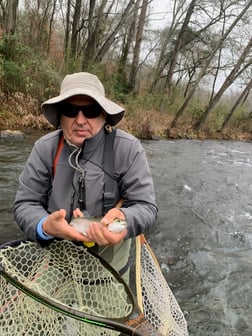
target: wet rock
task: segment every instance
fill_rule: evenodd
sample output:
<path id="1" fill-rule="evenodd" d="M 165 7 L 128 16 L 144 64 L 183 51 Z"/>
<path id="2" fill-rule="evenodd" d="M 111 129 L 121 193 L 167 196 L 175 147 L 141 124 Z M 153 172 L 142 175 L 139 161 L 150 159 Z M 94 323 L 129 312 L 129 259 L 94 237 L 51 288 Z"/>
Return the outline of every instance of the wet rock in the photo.
<path id="1" fill-rule="evenodd" d="M 19 138 L 17 139 L 23 138 L 24 134 L 24 133 L 19 130 L 4 130 L 0 132 L 0 137 L 3 138 L 12 138 L 16 139 Z"/>

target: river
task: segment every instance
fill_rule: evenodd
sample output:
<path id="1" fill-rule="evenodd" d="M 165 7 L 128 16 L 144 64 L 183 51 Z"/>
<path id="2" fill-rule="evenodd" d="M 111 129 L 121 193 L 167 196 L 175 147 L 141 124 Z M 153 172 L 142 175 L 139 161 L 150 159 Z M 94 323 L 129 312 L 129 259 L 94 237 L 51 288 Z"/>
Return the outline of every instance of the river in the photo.
<path id="1" fill-rule="evenodd" d="M 189 336 L 252 336 L 252 225 L 252 143 L 206 140 L 202 141 L 192 140 L 156 141 L 143 141 L 153 176 L 159 210 L 159 217 L 156 227 L 146 235 L 159 261 L 164 274 L 188 322 Z M 34 141 L 41 134 L 33 134 L 20 139 L 0 139 L 0 213 L 1 217 L 0 230 L 0 243 L 23 237 L 13 220 L 12 205 L 20 173 Z"/>

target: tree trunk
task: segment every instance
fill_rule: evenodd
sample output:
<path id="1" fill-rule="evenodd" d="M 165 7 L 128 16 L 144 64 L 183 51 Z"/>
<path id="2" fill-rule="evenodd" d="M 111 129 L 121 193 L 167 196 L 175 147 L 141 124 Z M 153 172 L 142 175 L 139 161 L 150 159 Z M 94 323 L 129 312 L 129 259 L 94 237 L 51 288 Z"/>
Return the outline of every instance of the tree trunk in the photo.
<path id="1" fill-rule="evenodd" d="M 18 0 L 8 0 L 7 3 L 7 12 L 5 28 L 5 33 L 8 35 L 13 35 L 15 34 L 16 26 L 16 19 L 18 3 Z"/>
<path id="2" fill-rule="evenodd" d="M 128 93 L 130 90 L 128 76 L 128 70 L 127 61 L 129 56 L 130 50 L 131 47 L 133 43 L 136 25 L 135 23 L 136 21 L 136 11 L 134 11 L 133 15 L 130 16 L 129 21 L 129 26 L 125 34 L 123 41 L 121 55 L 119 59 L 118 66 L 118 71 L 117 80 L 120 85 L 121 88 L 123 88 L 124 93 Z"/>
<path id="3" fill-rule="evenodd" d="M 217 63 L 217 65 L 216 70 L 214 74 L 214 78 L 212 88 L 210 98 L 210 102 L 213 99 L 216 85 L 218 76 L 219 73 L 222 56 L 222 52 L 223 52 L 222 46 L 220 46 L 218 54 Z M 221 7 L 220 12 L 220 16 L 224 17 L 223 18 L 222 29 L 222 36 L 224 35 L 226 24 L 226 22 L 225 11 L 222 16 L 222 12 L 225 10 Z"/>
<path id="4" fill-rule="evenodd" d="M 169 44 L 173 38 L 173 35 L 175 38 L 175 33 L 177 29 L 177 26 L 181 23 L 178 21 L 176 21 L 177 14 L 178 14 L 176 10 L 175 11 L 176 6 L 176 2 L 175 0 L 174 4 L 172 12 L 173 12 L 172 20 L 171 25 L 167 31 L 165 38 L 163 42 L 161 42 L 161 46 L 158 61 L 156 67 L 154 68 L 154 72 L 152 81 L 149 89 L 149 93 L 153 92 L 157 84 L 160 79 L 162 73 L 166 67 L 169 63 L 171 58 L 171 52 L 169 52 L 166 56 L 167 50 L 171 49 L 167 46 L 169 46 Z"/>
<path id="5" fill-rule="evenodd" d="M 129 0 L 128 4 L 125 9 L 121 16 L 121 18 L 118 23 L 114 29 L 103 44 L 101 48 L 98 53 L 97 53 L 94 61 L 97 63 L 101 62 L 103 58 L 104 57 L 114 41 L 114 39 L 116 35 L 122 26 L 124 25 L 130 14 L 130 12 L 133 6 L 134 6 L 134 1 L 136 0 Z"/>
<path id="6" fill-rule="evenodd" d="M 64 58 L 65 62 L 67 61 L 68 57 L 69 49 L 70 31 L 70 14 L 71 4 L 71 0 L 69 0 L 67 1 L 66 16 L 65 29 L 64 46 Z"/>
<path id="7" fill-rule="evenodd" d="M 141 44 L 143 36 L 144 26 L 149 0 L 142 0 L 142 4 L 141 11 L 139 19 L 138 26 L 136 34 L 136 40 L 134 49 L 133 53 L 133 57 L 129 78 L 129 83 L 131 90 L 134 90 L 135 88 L 137 73 L 138 70 L 141 47 Z M 139 3 L 138 1 L 137 4 Z"/>
<path id="8" fill-rule="evenodd" d="M 86 45 L 83 55 L 82 65 L 82 69 L 84 70 L 88 68 L 89 64 L 93 63 L 96 56 L 98 46 L 101 39 L 102 29 L 103 24 L 104 26 L 105 19 L 104 15 L 105 17 L 104 9 L 106 6 L 108 2 L 108 0 L 103 0 L 100 5 L 97 13 L 96 9 L 96 5 L 95 7 L 96 1 L 94 0 L 90 0 L 89 2 L 88 21 L 88 30 L 87 28 L 88 33 Z M 96 19 L 94 20 L 95 15 Z M 109 13 L 110 9 L 108 9 Z"/>
<path id="9" fill-rule="evenodd" d="M 77 49 L 77 48 L 78 30 L 79 32 L 78 26 L 80 18 L 81 6 L 82 0 L 76 0 L 74 8 L 73 22 L 72 25 L 71 43 L 70 54 L 70 58 L 76 59 Z"/>
<path id="10" fill-rule="evenodd" d="M 187 13 L 180 31 L 177 38 L 172 55 L 172 56 L 166 79 L 166 81 L 168 96 L 170 95 L 170 91 L 172 86 L 172 79 L 177 61 L 178 55 L 180 50 L 183 43 L 183 38 L 186 31 L 195 7 L 197 0 L 192 0 L 188 8 Z"/>
<path id="11" fill-rule="evenodd" d="M 56 2 L 58 1 L 54 0 L 52 5 L 52 9 L 49 22 L 49 28 L 47 44 L 47 53 L 49 56 L 51 44 L 52 31 L 53 31 L 52 27 L 53 27 L 54 18 L 56 7 Z"/>

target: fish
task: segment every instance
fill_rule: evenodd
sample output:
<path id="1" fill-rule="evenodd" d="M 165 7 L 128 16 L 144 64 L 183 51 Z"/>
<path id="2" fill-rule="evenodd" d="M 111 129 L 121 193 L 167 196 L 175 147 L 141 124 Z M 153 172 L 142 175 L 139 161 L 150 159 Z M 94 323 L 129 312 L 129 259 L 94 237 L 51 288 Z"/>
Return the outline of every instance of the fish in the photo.
<path id="1" fill-rule="evenodd" d="M 100 223 L 100 225 L 102 225 L 100 222 L 102 218 L 94 217 L 75 217 L 73 218 L 72 218 L 69 224 L 76 230 L 84 235 L 86 235 L 86 231 L 88 230 L 90 223 Z M 107 228 L 110 232 L 117 233 L 123 231 L 128 225 L 126 220 L 121 220 L 123 219 L 115 218 L 107 227 Z"/>

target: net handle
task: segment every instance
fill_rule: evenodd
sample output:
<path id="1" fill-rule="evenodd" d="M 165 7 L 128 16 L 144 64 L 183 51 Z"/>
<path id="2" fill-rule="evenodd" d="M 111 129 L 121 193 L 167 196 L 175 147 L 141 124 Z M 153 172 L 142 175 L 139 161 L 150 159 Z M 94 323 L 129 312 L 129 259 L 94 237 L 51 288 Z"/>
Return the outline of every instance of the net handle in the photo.
<path id="1" fill-rule="evenodd" d="M 140 258 L 141 250 L 141 235 L 137 235 L 135 239 L 136 245 L 136 250 L 135 269 L 135 276 L 136 286 L 137 302 L 140 309 L 143 313 L 143 302 L 142 298 L 141 281 L 141 256 Z"/>
<path id="2" fill-rule="evenodd" d="M 123 204 L 123 198 L 121 198 L 117 203 L 115 207 L 115 208 L 119 209 Z"/>
<path id="3" fill-rule="evenodd" d="M 151 247 L 147 241 L 144 235 L 145 234 L 140 234 L 135 238 L 136 242 L 136 261 L 135 259 L 136 270 L 135 274 L 136 280 L 137 303 L 142 312 L 143 312 L 143 302 L 141 284 L 141 262 L 142 264 L 141 255 L 141 250 L 144 244 L 153 259 L 155 265 L 159 272 L 161 272 L 161 269 L 158 261 Z"/>
<path id="4" fill-rule="evenodd" d="M 141 312 L 143 313 L 143 302 L 142 298 L 141 281 L 141 248 L 142 244 L 146 242 L 147 243 L 145 239 L 144 234 L 142 234 L 135 237 L 136 250 L 135 263 L 135 272 L 136 292 L 137 296 L 136 298 L 138 306 Z M 120 208 L 122 206 L 123 202 L 123 198 L 121 198 L 118 202 L 115 207 L 118 208 Z M 153 256 L 154 254 L 152 251 L 151 255 Z M 149 246 L 150 250 L 152 249 Z"/>

